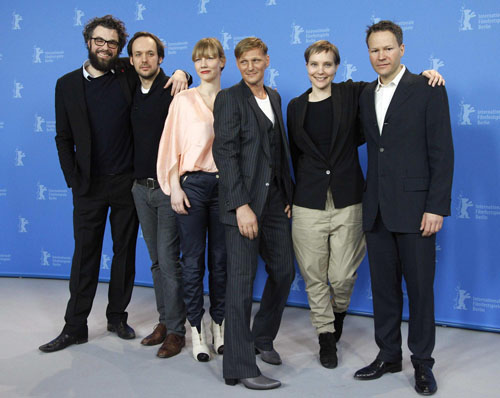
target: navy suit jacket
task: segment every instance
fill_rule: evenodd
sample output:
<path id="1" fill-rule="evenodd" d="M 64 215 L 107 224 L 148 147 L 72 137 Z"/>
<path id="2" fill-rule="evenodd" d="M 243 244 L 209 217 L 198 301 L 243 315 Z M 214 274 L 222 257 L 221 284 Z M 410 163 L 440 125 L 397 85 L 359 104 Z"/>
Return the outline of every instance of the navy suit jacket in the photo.
<path id="1" fill-rule="evenodd" d="M 450 213 L 454 155 L 447 94 L 444 87 L 430 87 L 425 77 L 413 74 L 406 70 L 395 92 L 386 114 L 381 135 L 378 127 L 375 108 L 375 92 L 377 81 L 370 83 L 363 92 L 360 98 L 360 115 L 367 144 L 368 164 L 365 190 L 363 198 L 363 227 L 365 231 L 371 231 L 379 209 L 386 228 L 391 232 L 418 233 L 424 211 L 448 217 Z"/>
<path id="2" fill-rule="evenodd" d="M 220 174 L 219 187 L 219 196 L 220 218 L 222 223 L 237 226 L 236 209 L 244 204 L 248 204 L 259 219 L 267 198 L 271 178 L 273 161 L 267 129 L 268 122 L 266 117 L 260 109 L 251 90 L 242 79 L 240 83 L 219 92 L 216 98 L 214 106 L 214 127 L 215 137 L 213 145 L 213 156 Z M 278 93 L 269 87 L 265 87 L 280 128 L 282 147 L 281 172 L 281 184 L 284 189 L 287 203 L 291 205 L 293 188 L 289 166 L 290 154 L 282 116 L 281 99 Z"/>

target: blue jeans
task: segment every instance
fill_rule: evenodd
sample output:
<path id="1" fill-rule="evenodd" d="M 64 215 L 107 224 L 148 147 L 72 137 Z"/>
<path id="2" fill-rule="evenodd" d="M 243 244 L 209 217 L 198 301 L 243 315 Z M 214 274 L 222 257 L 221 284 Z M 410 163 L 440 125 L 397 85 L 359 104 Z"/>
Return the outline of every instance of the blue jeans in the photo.
<path id="1" fill-rule="evenodd" d="M 183 297 L 182 272 L 180 257 L 179 239 L 175 214 L 171 207 L 170 197 L 164 194 L 160 188 L 152 189 L 134 182 L 132 191 L 139 219 L 152 264 L 151 269 L 158 313 L 160 322 L 166 325 L 168 332 L 182 336 L 185 335 L 185 323 L 186 315 Z"/>
<path id="2" fill-rule="evenodd" d="M 209 274 L 210 315 L 217 324 L 221 324 L 224 319 L 227 261 L 224 226 L 219 222 L 218 188 L 218 173 L 199 172 L 185 173 L 181 178 L 181 185 L 190 202 L 191 207 L 187 208 L 188 214 L 184 215 L 176 214 L 178 222 L 183 258 L 183 274 L 184 296 L 188 320 L 192 327 L 200 327 L 202 317 L 204 313 L 203 282 L 205 270 L 205 251 L 207 244 L 207 232 L 208 234 L 208 248 L 207 263 Z"/>

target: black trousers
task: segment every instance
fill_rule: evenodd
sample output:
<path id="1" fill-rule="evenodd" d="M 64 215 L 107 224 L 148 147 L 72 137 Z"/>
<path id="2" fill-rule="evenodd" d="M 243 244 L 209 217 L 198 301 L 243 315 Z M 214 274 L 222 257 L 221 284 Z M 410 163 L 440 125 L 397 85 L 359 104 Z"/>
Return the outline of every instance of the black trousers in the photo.
<path id="1" fill-rule="evenodd" d="M 414 365 L 425 364 L 432 367 L 435 360 L 431 357 L 435 342 L 434 299 L 433 287 L 435 271 L 435 235 L 423 238 L 420 233 L 396 233 L 388 231 L 379 212 L 372 231 L 366 232 L 366 239 L 370 269 L 374 313 L 375 339 L 380 350 L 377 358 L 389 362 L 401 361 L 402 357 L 402 352 L 401 348 L 402 340 L 400 328 L 402 317 L 403 300 L 402 283 L 402 276 L 406 282 L 409 305 L 409 320 L 408 347 L 412 353 L 411 360 Z"/>
<path id="2" fill-rule="evenodd" d="M 108 293 L 108 304 L 106 312 L 108 322 L 114 323 L 127 320 L 127 314 L 125 310 L 130 301 L 135 277 L 135 255 L 138 226 L 138 220 L 131 191 L 133 178 L 131 174 L 93 177 L 89 191 L 84 195 L 73 195 L 73 220 L 75 247 L 69 283 L 70 297 L 66 311 L 64 332 L 76 335 L 88 335 L 87 319 L 91 309 L 98 282 L 102 247 L 105 228 L 109 209 L 109 216 L 113 246 L 113 255 Z"/>
<path id="3" fill-rule="evenodd" d="M 236 226 L 226 225 L 226 240 L 228 255 L 228 266 L 226 300 L 226 317 L 224 342 L 223 373 L 224 378 L 248 378 L 260 375 L 260 371 L 256 364 L 255 353 L 255 346 L 265 350 L 273 350 L 273 342 L 278 332 L 283 312 L 295 274 L 291 234 L 290 221 L 284 212 L 284 205 L 278 188 L 274 182 L 270 188 L 266 204 L 259 222 L 258 238 L 251 240 L 242 236 Z M 251 331 L 250 327 L 254 281 L 256 275 L 259 254 L 265 262 L 268 276 L 263 292 L 259 310 L 255 316 Z"/>

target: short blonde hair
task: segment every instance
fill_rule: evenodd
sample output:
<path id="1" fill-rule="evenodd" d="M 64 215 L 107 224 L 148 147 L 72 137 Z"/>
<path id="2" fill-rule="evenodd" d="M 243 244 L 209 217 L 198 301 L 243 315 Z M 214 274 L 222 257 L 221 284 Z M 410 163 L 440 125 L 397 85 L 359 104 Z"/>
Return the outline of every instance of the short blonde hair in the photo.
<path id="1" fill-rule="evenodd" d="M 241 40 L 236 46 L 234 52 L 236 59 L 239 59 L 242 55 L 242 54 L 246 52 L 254 49 L 258 49 L 262 50 L 263 54 L 267 55 L 268 48 L 266 44 L 259 38 L 255 37 L 248 37 Z"/>
<path id="2" fill-rule="evenodd" d="M 334 56 L 334 61 L 335 65 L 340 65 L 340 56 L 338 48 L 330 42 L 326 40 L 319 40 L 310 45 L 304 52 L 304 57 L 307 64 L 311 55 L 323 52 L 332 52 Z"/>
<path id="3" fill-rule="evenodd" d="M 222 46 L 220 42 L 217 38 L 209 37 L 207 38 L 203 38 L 198 41 L 195 45 L 192 52 L 192 59 L 193 63 L 196 59 L 203 57 L 212 56 L 216 55 L 222 60 L 226 60 L 225 54 Z M 221 70 L 225 68 L 222 66 Z"/>

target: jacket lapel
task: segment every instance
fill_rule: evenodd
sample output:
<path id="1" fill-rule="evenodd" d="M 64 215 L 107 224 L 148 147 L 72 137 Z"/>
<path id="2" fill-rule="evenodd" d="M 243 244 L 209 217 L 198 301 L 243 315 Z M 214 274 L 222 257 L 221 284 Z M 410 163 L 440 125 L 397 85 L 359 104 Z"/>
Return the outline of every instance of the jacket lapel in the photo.
<path id="1" fill-rule="evenodd" d="M 336 84 L 332 84 L 331 95 L 333 118 L 332 133 L 330 146 L 329 151 L 331 155 L 338 133 L 340 124 L 341 112 L 341 102 L 340 93 Z"/>
<path id="2" fill-rule="evenodd" d="M 81 73 L 76 80 L 75 78 L 73 81 L 74 86 L 72 91 L 76 102 L 81 111 L 82 118 L 81 123 L 81 129 L 87 132 L 90 139 L 90 124 L 88 114 L 87 106 L 85 98 L 85 89 L 84 84 L 85 84 L 83 75 Z"/>
<path id="3" fill-rule="evenodd" d="M 284 124 L 283 120 L 281 107 L 275 91 L 267 87 L 265 87 L 267 93 L 270 99 L 271 105 L 278 122 L 281 136 L 282 142 L 284 146 L 286 154 L 286 159 L 290 159 L 290 154 L 288 144 L 287 146 L 288 141 L 285 132 Z"/>
<path id="4" fill-rule="evenodd" d="M 264 153 L 269 160 L 271 158 L 270 151 L 270 145 L 269 140 L 267 136 L 267 123 L 269 123 L 267 118 L 261 110 L 257 103 L 256 99 L 250 89 L 243 80 L 240 83 L 244 94 L 257 120 L 258 128 L 258 132 L 261 144 L 263 148 Z"/>
<path id="5" fill-rule="evenodd" d="M 410 73 L 407 68 L 397 87 L 393 97 L 387 110 L 386 117 L 385 115 L 384 123 L 389 121 L 391 117 L 409 97 L 412 91 L 410 86 L 414 83 Z"/>

